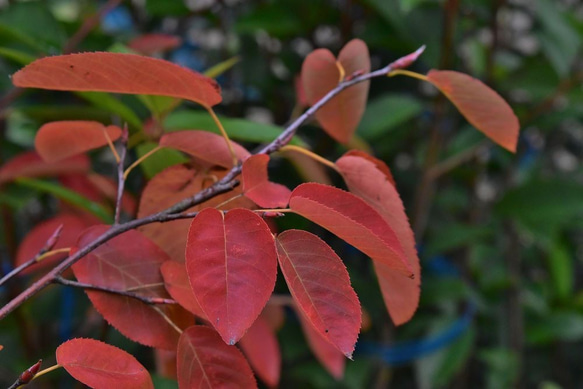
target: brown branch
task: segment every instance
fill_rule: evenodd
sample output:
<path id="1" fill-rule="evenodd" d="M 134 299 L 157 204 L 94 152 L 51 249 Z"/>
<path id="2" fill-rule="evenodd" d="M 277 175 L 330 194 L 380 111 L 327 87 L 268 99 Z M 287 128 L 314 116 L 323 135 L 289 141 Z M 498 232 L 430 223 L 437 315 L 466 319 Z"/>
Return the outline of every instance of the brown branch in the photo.
<path id="1" fill-rule="evenodd" d="M 132 298 L 138 300 L 144 303 L 149 305 L 162 304 L 177 304 L 176 300 L 157 297 L 149 297 L 143 296 L 131 291 L 127 291 L 110 288 L 91 284 L 83 283 L 71 280 L 66 279 L 60 276 L 56 276 L 52 283 L 57 283 L 62 285 L 67 286 L 89 290 L 97 291 Z"/>
<path id="2" fill-rule="evenodd" d="M 126 231 L 148 224 L 156 222 L 162 222 L 189 217 L 193 217 L 197 213 L 185 214 L 180 213 L 194 206 L 204 202 L 218 195 L 229 191 L 240 183 L 235 179 L 241 172 L 242 167 L 240 163 L 231 169 L 223 178 L 207 188 L 163 211 L 138 219 L 133 220 L 126 223 L 113 225 L 110 229 L 63 261 L 15 298 L 0 309 L 0 320 L 41 290 L 56 280 L 67 269 L 83 257 L 104 243 Z M 341 82 L 293 122 L 274 140 L 259 150 L 256 154 L 270 154 L 279 150 L 291 140 L 300 126 L 305 122 L 319 109 L 342 91 L 355 84 L 375 78 L 385 76 L 393 70 L 408 65 L 422 53 L 422 49 L 403 57 L 408 60 L 400 59 L 382 68 L 372 72 L 356 76 L 352 79 Z"/>

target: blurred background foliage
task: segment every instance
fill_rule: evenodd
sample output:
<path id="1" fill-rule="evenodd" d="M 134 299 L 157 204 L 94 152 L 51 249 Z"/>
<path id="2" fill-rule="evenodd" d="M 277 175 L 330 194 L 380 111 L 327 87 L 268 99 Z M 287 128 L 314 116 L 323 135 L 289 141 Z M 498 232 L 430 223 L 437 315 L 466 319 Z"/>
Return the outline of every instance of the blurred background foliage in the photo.
<path id="1" fill-rule="evenodd" d="M 334 247 L 348 265 L 353 284 L 371 321 L 361 335 L 354 362 L 348 362 L 344 380 L 335 381 L 309 352 L 297 320 L 290 314 L 279 335 L 284 359 L 281 387 L 326 388 L 418 388 L 507 387 L 572 388 L 583 384 L 583 297 L 581 277 L 583 270 L 583 65 L 581 54 L 583 35 L 583 5 L 577 0 L 318 0 L 303 1 L 181 0 L 90 1 L 86 0 L 4 1 L 0 1 L 0 105 L 0 158 L 2 162 L 32 147 L 36 130 L 46 121 L 84 118 L 129 124 L 135 144 L 132 155 L 142 155 L 154 146 L 146 140 L 156 138 L 158 129 L 207 128 L 209 121 L 194 105 L 183 104 L 169 114 L 168 101 L 134 97 L 13 90 L 8 75 L 38 57 L 76 51 L 127 51 L 130 40 L 145 33 L 164 33 L 181 37 L 180 45 L 157 55 L 200 72 L 222 63 L 218 78 L 225 99 L 218 109 L 232 137 L 251 145 L 270 140 L 298 111 L 295 84 L 303 59 L 313 48 L 324 47 L 336 52 L 354 36 L 363 39 L 370 48 L 374 69 L 425 44 L 428 48 L 412 70 L 424 73 L 432 68 L 459 70 L 481 79 L 507 99 L 522 123 L 517 155 L 495 146 L 476 131 L 430 85 L 399 77 L 372 81 L 368 107 L 351 147 L 372 151 L 390 165 L 417 237 L 423 269 L 421 305 L 412 321 L 398 328 L 393 327 L 383 305 L 370 265 L 358 252 L 337 242 Z M 12 383 L 16 374 L 40 358 L 51 359 L 57 344 L 74 335 L 100 337 L 126 348 L 154 371 L 151 353 L 102 325 L 100 319 L 87 313 L 88 305 L 81 292 L 64 292 L 55 286 L 0 323 L 0 386 Z M 2 211 L 0 250 L 3 271 L 10 269 L 18 243 L 32 226 L 57 212 L 54 197 L 15 184 L 1 188 L 0 205 Z M 337 158 L 343 150 L 314 125 L 303 128 L 298 139 L 329 159 Z M 129 184 L 129 190 L 138 194 L 146 179 L 167 166 L 185 161 L 181 154 L 168 152 L 150 160 Z M 290 185 L 320 175 L 312 166 L 296 160 L 300 175 L 284 160 L 278 160 L 273 178 Z M 91 154 L 97 169 L 112 173 L 112 159 L 100 152 Z M 64 375 L 54 374 L 44 385 L 73 385 Z M 175 387 L 171 381 L 156 376 L 157 388 Z M 327 171 L 330 180 L 341 186 L 340 178 Z M 15 290 L 1 290 L 3 302 Z M 236 56 L 240 59 L 235 65 L 223 63 Z M 283 220 L 282 227 L 302 222 Z M 153 115 L 154 120 L 144 127 L 141 123 Z"/>

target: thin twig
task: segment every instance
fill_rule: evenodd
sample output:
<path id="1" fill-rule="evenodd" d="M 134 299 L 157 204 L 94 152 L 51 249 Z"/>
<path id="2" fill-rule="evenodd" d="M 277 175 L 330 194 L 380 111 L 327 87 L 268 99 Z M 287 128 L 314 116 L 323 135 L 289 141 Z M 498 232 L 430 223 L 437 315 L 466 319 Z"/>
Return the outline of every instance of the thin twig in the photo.
<path id="1" fill-rule="evenodd" d="M 204 202 L 220 194 L 230 191 L 240 183 L 235 179 L 241 172 L 242 166 L 239 164 L 231 169 L 221 180 L 195 194 L 160 212 L 124 223 L 115 225 L 94 240 L 71 255 L 0 309 L 0 320 L 37 293 L 53 282 L 67 269 L 83 257 L 104 243 L 126 231 L 148 224 L 156 222 L 163 222 L 188 217 L 187 214 L 180 214 L 185 210 Z M 294 121 L 277 137 L 271 142 L 259 150 L 256 154 L 270 154 L 275 152 L 291 141 L 299 127 L 314 115 L 314 113 L 345 89 L 361 82 L 367 81 L 373 78 L 385 76 L 390 72 L 413 61 L 421 54 L 422 50 L 417 50 L 416 52 L 405 57 L 407 61 L 400 59 L 378 70 L 353 77 L 340 83 Z"/>
<path id="2" fill-rule="evenodd" d="M 26 370 L 22 373 L 20 375 L 17 379 L 8 389 L 15 389 L 27 384 L 31 382 L 39 370 L 43 361 L 39 359 L 39 361 Z"/>
<path id="3" fill-rule="evenodd" d="M 121 145 L 121 151 L 117 165 L 118 183 L 115 212 L 114 220 L 114 224 L 119 224 L 122 205 L 122 201 L 125 183 L 124 167 L 124 163 L 127 153 L 128 132 L 127 123 L 124 127 L 120 141 Z"/>

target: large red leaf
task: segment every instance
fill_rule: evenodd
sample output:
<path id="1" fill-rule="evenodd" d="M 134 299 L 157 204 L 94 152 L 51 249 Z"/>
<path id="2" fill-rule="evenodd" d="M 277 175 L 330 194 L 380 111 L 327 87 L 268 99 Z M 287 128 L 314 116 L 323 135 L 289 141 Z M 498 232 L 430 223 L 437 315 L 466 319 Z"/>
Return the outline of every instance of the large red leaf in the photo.
<path id="1" fill-rule="evenodd" d="M 151 55 L 158 52 L 162 52 L 170 50 L 180 45 L 183 40 L 179 37 L 167 34 L 155 33 L 147 34 L 141 35 L 133 39 L 128 43 L 128 47 L 141 54 L 147 55 Z"/>
<path id="2" fill-rule="evenodd" d="M 195 297 L 189 282 L 185 264 L 170 260 L 163 263 L 161 270 L 166 289 L 171 296 L 183 307 L 194 314 L 203 319 L 206 320 L 206 316 L 200 307 Z"/>
<path id="3" fill-rule="evenodd" d="M 288 188 L 280 184 L 275 183 L 268 181 L 267 167 L 270 157 L 265 154 L 251 156 L 243 163 L 242 170 L 242 174 L 243 192 L 245 196 L 253 201 L 262 208 L 282 208 L 287 206 L 291 192 Z"/>
<path id="4" fill-rule="evenodd" d="M 44 246 L 48 240 L 60 225 L 64 226 L 53 250 L 70 247 L 74 246 L 80 233 L 84 231 L 90 224 L 88 220 L 82 217 L 71 214 L 60 214 L 52 218 L 38 224 L 31 230 L 28 233 L 19 245 L 16 257 L 15 266 L 18 266 L 35 257 Z M 37 264 L 33 265 L 24 271 L 23 274 L 52 267 L 68 255 L 64 253 L 51 256 Z"/>
<path id="5" fill-rule="evenodd" d="M 98 122 L 77 120 L 79 121 L 57 121 L 48 123 L 41 126 L 35 137 L 35 147 L 40 156 L 47 162 L 55 162 L 71 156 L 104 146 L 108 144 L 107 137 L 112 141 L 116 140 L 121 136 L 122 130 L 118 127 L 114 125 L 106 126 Z"/>
<path id="6" fill-rule="evenodd" d="M 214 80 L 180 66 L 164 60 L 130 54 L 95 52 L 46 57 L 33 62 L 14 74 L 12 80 L 15 86 L 68 91 L 96 91 L 117 93 L 158 95 L 176 97 L 190 100 L 209 107 L 218 104 L 221 100 L 220 88 Z"/>
<path id="7" fill-rule="evenodd" d="M 341 143 L 346 143 L 350 140 L 360 121 L 365 109 L 370 82 L 366 81 L 357 84 L 341 92 L 315 113 L 318 121 L 329 135 Z M 340 72 L 336 64 L 336 60 L 331 52 L 326 49 L 318 49 L 309 54 L 304 61 L 302 68 L 302 79 L 305 93 L 309 103 L 313 105 L 339 84 Z M 344 69 L 346 77 L 358 71 L 369 72 L 371 67 L 368 49 L 363 41 L 355 39 L 346 44 L 338 56 L 338 61 Z"/>
<path id="8" fill-rule="evenodd" d="M 298 317 L 310 348 L 318 360 L 331 375 L 337 380 L 343 379 L 346 359 L 342 352 L 341 352 L 318 332 L 313 327 L 301 311 L 298 311 Z"/>
<path id="9" fill-rule="evenodd" d="M 267 321 L 261 315 L 253 324 L 244 336 L 240 339 L 240 345 L 251 366 L 261 380 L 271 387 L 277 387 L 279 383 L 281 370 L 281 354 L 278 342 L 273 329 Z"/>
<path id="10" fill-rule="evenodd" d="M 315 330 L 341 351 L 346 357 L 351 358 L 361 325 L 361 309 L 357 296 L 350 284 L 349 275 L 342 261 L 326 243 L 316 236 L 308 232 L 299 230 L 288 230 L 279 235 L 276 240 L 276 244 L 280 266 L 290 291 L 296 303 Z"/>
<path id="11" fill-rule="evenodd" d="M 465 74 L 453 71 L 430 70 L 426 78 L 449 98 L 452 102 L 470 123 L 496 143 L 510 151 L 515 153 L 520 126 L 516 116 L 511 108 L 499 94 L 480 81 Z"/>
<path id="12" fill-rule="evenodd" d="M 206 131 L 194 130 L 185 130 L 168 133 L 162 136 L 159 142 L 160 146 L 173 148 L 186 153 L 192 156 L 200 163 L 213 165 L 229 168 L 233 166 L 233 160 L 224 138 L 220 135 Z M 235 142 L 231 141 L 233 148 L 238 159 L 243 161 L 251 155 L 246 149 Z"/>
<path id="13" fill-rule="evenodd" d="M 168 298 L 159 269 L 163 262 L 169 260 L 168 255 L 138 231 L 130 230 L 108 241 L 83 258 L 72 267 L 75 275 L 80 282 L 121 290 L 130 290 L 142 296 Z M 101 292 L 86 290 L 87 294 L 97 311 L 113 326 L 130 339 L 145 345 L 167 349 L 175 348 L 180 334 L 153 307 L 132 298 Z M 184 327 L 193 323 L 193 319 L 179 306 L 162 305 L 157 307 L 180 326 Z M 80 236 L 76 247 L 84 247 L 106 231 L 110 227 L 101 225 L 89 228 Z"/>
<path id="14" fill-rule="evenodd" d="M 377 211 L 360 198 L 352 194 L 331 186 L 313 183 L 307 183 L 298 186 L 291 194 L 289 207 L 295 212 L 320 225 L 360 250 L 375 261 L 382 263 L 408 276 L 412 276 L 413 271 L 409 264 L 397 237 L 392 229 Z"/>
<path id="15" fill-rule="evenodd" d="M 179 341 L 177 353 L 178 381 L 180 389 L 202 388 L 256 388 L 257 384 L 249 365 L 240 351 L 234 346 L 226 345 L 215 331 L 208 327 L 200 326 L 192 326 L 182 333 Z"/>
<path id="16" fill-rule="evenodd" d="M 235 344 L 258 317 L 269 298 L 275 285 L 277 261 L 273 237 L 266 223 L 257 215 L 251 211 L 243 209 L 234 209 L 225 214 L 213 208 L 207 208 L 199 213 L 190 226 L 186 251 L 186 264 L 188 275 L 194 294 L 207 317 L 226 343 Z"/>
<path id="17" fill-rule="evenodd" d="M 123 350 L 94 339 L 75 338 L 62 344 L 56 350 L 57 363 L 76 379 L 86 385 L 96 389 L 108 389 L 116 387 L 130 389 L 143 389 L 154 388 L 151 378 L 147 370 L 131 355 Z"/>
<path id="18" fill-rule="evenodd" d="M 384 264 L 376 262 L 374 264 L 385 303 L 393 321 L 397 325 L 405 323 L 412 317 L 418 306 L 420 291 L 420 264 L 415 245 L 414 235 L 412 231 L 400 197 L 393 184 L 383 171 L 389 169 L 379 160 L 374 161 L 351 154 L 346 154 L 335 163 L 343 176 L 350 191 L 362 198 L 376 210 L 392 228 L 400 242 L 410 266 L 413 270 L 414 279 L 407 277 Z M 384 170 L 379 170 L 378 164 L 384 165 Z"/>
<path id="19" fill-rule="evenodd" d="M 18 155 L 10 160 L 0 167 L 0 184 L 7 182 L 19 177 L 38 177 L 53 176 L 61 174 L 82 173 L 89 171 L 90 167 L 90 163 L 89 158 L 85 155 L 79 155 L 56 162 L 49 163 L 43 160 L 36 152 L 30 151 Z"/>

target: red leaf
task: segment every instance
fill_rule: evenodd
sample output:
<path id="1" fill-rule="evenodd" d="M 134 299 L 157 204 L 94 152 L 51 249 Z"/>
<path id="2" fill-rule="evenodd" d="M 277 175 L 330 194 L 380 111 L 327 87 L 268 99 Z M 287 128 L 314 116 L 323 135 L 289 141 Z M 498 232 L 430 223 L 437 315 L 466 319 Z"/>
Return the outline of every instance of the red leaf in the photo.
<path id="1" fill-rule="evenodd" d="M 273 330 L 267 321 L 260 316 L 252 325 L 244 336 L 240 339 L 240 345 L 251 366 L 261 380 L 271 387 L 275 387 L 279 384 L 281 369 L 281 353 L 279 347 L 278 341 Z"/>
<path id="2" fill-rule="evenodd" d="M 360 121 L 365 109 L 370 81 L 365 81 L 352 86 L 341 92 L 316 112 L 316 118 L 326 132 L 336 140 L 342 143 L 346 143 L 350 140 Z M 318 49 L 309 54 L 304 61 L 302 68 L 302 77 L 305 93 L 309 103 L 313 105 L 339 84 L 340 72 L 336 64 L 336 60 L 331 52 L 326 49 Z M 355 39 L 346 44 L 338 56 L 338 61 L 344 69 L 346 77 L 358 71 L 369 72 L 371 67 L 368 49 L 363 41 Z"/>
<path id="3" fill-rule="evenodd" d="M 104 146 L 108 144 L 106 134 L 110 138 L 112 142 L 118 139 L 121 135 L 122 131 L 119 127 L 112 125 L 106 126 L 99 122 L 78 120 L 76 121 L 57 121 L 48 123 L 41 126 L 35 137 L 35 147 L 40 156 L 47 162 L 55 162 L 71 156 L 83 153 L 90 150 Z"/>
<path id="4" fill-rule="evenodd" d="M 298 317 L 302 326 L 303 331 L 307 339 L 310 348 L 318 360 L 331 375 L 337 380 L 341 380 L 344 374 L 346 358 L 338 349 L 324 338 L 319 332 L 315 331 L 307 318 L 300 312 L 298 312 Z"/>
<path id="5" fill-rule="evenodd" d="M 243 164 L 242 169 L 242 174 L 243 192 L 245 196 L 253 201 L 259 206 L 265 208 L 283 208 L 287 206 L 291 191 L 286 187 L 280 184 L 275 183 L 268 181 L 267 167 L 270 157 L 265 154 L 250 156 Z"/>
<path id="6" fill-rule="evenodd" d="M 292 193 L 290 200 L 290 208 L 295 212 L 320 225 L 363 252 L 375 261 L 382 263 L 408 276 L 412 276 L 412 270 L 395 233 L 383 218 L 369 205 L 365 201 L 354 195 L 334 187 L 312 183 L 307 183 L 298 186 Z"/>
<path id="7" fill-rule="evenodd" d="M 130 94 L 143 94 L 176 97 L 191 100 L 205 106 L 212 106 L 221 102 L 220 88 L 214 80 L 180 66 L 164 60 L 130 54 L 100 52 L 62 55 L 42 58 L 33 62 L 14 74 L 12 80 L 15 86 L 68 91 L 95 91 Z"/>
<path id="8" fill-rule="evenodd" d="M 231 168 L 233 164 L 231 155 L 224 138 L 220 135 L 215 134 L 207 131 L 191 130 L 186 130 L 168 133 L 160 137 L 159 146 L 174 148 L 190 155 L 204 164 L 209 164 L 212 166 L 220 166 L 226 168 Z M 244 148 L 238 144 L 231 141 L 233 147 L 236 155 L 239 160 L 243 161 L 249 157 L 250 153 Z"/>
<path id="9" fill-rule="evenodd" d="M 5 163 L 0 169 L 0 184 L 7 182 L 19 177 L 38 177 L 53 176 L 61 174 L 82 173 L 89 171 L 90 167 L 90 163 L 89 158 L 85 155 L 78 155 L 61 161 L 49 163 L 44 161 L 36 152 L 31 151 L 22 153 Z"/>
<path id="10" fill-rule="evenodd" d="M 215 331 L 208 327 L 200 326 L 192 326 L 181 334 L 178 346 L 177 356 L 179 389 L 198 388 L 256 388 L 257 384 L 250 367 L 241 352 L 234 346 L 226 345 Z"/>
<path id="11" fill-rule="evenodd" d="M 89 221 L 81 217 L 69 214 L 60 214 L 52 218 L 38 224 L 27 234 L 19 246 L 16 257 L 15 266 L 18 266 L 35 257 L 39 251 L 43 248 L 48 240 L 60 225 L 64 226 L 53 250 L 70 247 L 74 246 L 80 233 L 84 231 L 90 224 Z M 68 255 L 64 254 L 54 255 L 30 267 L 21 273 L 26 274 L 51 267 L 63 260 Z"/>
<path id="12" fill-rule="evenodd" d="M 151 55 L 158 52 L 165 52 L 177 47 L 182 43 L 182 39 L 179 37 L 166 34 L 153 33 L 151 34 L 145 34 L 132 39 L 128 44 L 129 48 L 141 54 L 147 55 Z"/>
<path id="13" fill-rule="evenodd" d="M 465 74 L 453 71 L 447 71 L 431 70 L 427 76 L 428 81 L 435 86 L 450 99 L 460 112 L 474 127 L 482 132 L 497 144 L 512 152 L 516 150 L 520 125 L 517 118 L 510 107 L 500 95 L 480 81 Z"/>
<path id="14" fill-rule="evenodd" d="M 361 309 L 357 296 L 350 284 L 349 275 L 342 261 L 326 243 L 316 236 L 308 232 L 299 230 L 288 230 L 279 235 L 276 240 L 276 244 L 280 266 L 292 295 L 298 306 L 314 329 L 349 358 L 351 358 L 361 325 Z"/>
<path id="15" fill-rule="evenodd" d="M 207 320 L 206 316 L 200 307 L 190 285 L 186 269 L 185 264 L 174 261 L 167 261 L 162 264 L 161 271 L 164 281 L 166 289 L 171 296 L 183 307 L 194 314 L 203 319 Z"/>
<path id="16" fill-rule="evenodd" d="M 342 157 L 351 156 L 360 157 L 365 159 L 369 161 L 375 165 L 377 169 L 381 171 L 385 176 L 388 181 L 394 186 L 397 187 L 392 174 L 388 167 L 383 161 L 378 159 L 363 151 L 359 150 L 348 150 Z"/>
<path id="17" fill-rule="evenodd" d="M 285 319 L 285 313 L 284 308 L 282 305 L 274 303 L 270 301 L 267 304 L 262 313 L 260 317 L 266 321 L 270 326 L 273 330 L 278 331 L 284 325 Z"/>
<path id="18" fill-rule="evenodd" d="M 129 389 L 145 389 L 154 388 L 151 378 L 147 370 L 131 355 L 125 351 L 97 340 L 80 338 L 76 338 L 61 344 L 56 351 L 57 363 L 76 379 L 86 385 L 96 389 L 124 388 Z"/>
<path id="19" fill-rule="evenodd" d="M 163 262 L 169 260 L 168 255 L 138 231 L 130 230 L 108 241 L 77 262 L 72 268 L 77 279 L 81 282 L 121 290 L 130 290 L 143 296 L 170 298 L 161 284 L 163 280 L 159 270 Z M 148 346 L 166 349 L 174 349 L 178 340 L 179 334 L 154 308 L 135 299 L 107 293 L 87 290 L 86 293 L 96 309 L 109 323 L 130 339 Z M 194 321 L 186 316 L 181 307 L 164 305 L 158 307 L 179 326 L 190 325 Z M 102 225 L 89 228 L 80 236 L 76 247 L 84 247 L 110 228 Z"/>
<path id="20" fill-rule="evenodd" d="M 376 262 L 374 264 L 381 288 L 384 301 L 394 323 L 398 325 L 405 323 L 412 317 L 418 306 L 420 291 L 420 264 L 415 245 L 414 235 L 412 231 L 400 197 L 394 186 L 384 172 L 389 168 L 377 159 L 376 162 L 353 155 L 346 154 L 335 163 L 343 176 L 350 191 L 362 198 L 377 211 L 392 228 L 402 246 L 409 264 L 414 274 L 413 280 L 392 269 L 387 265 Z M 384 165 L 384 169 L 380 170 L 378 164 Z"/>
<path id="21" fill-rule="evenodd" d="M 277 270 L 277 261 L 273 237 L 266 223 L 257 215 L 251 211 L 243 209 L 230 210 L 226 215 L 216 209 L 206 208 L 198 214 L 190 226 L 186 251 L 186 266 L 189 278 L 194 294 L 207 317 L 226 343 L 235 344 L 258 317 L 274 289 Z"/>

